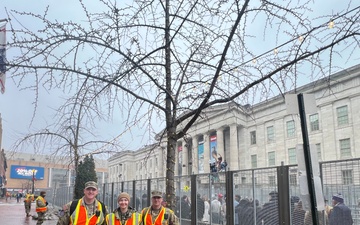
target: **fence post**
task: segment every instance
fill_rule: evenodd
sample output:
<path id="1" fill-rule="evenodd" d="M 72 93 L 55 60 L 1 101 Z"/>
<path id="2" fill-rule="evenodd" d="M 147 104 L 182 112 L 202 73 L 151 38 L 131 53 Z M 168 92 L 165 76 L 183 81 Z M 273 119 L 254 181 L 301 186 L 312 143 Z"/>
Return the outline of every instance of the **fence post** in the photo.
<path id="1" fill-rule="evenodd" d="M 286 225 L 291 224 L 290 222 L 291 218 L 290 213 L 291 215 L 290 208 L 290 202 L 289 197 L 290 199 L 289 184 L 289 167 L 287 166 L 281 165 L 281 166 L 277 168 L 277 172 L 278 192 L 278 204 L 279 220 L 279 224 L 282 225 Z"/>
<path id="2" fill-rule="evenodd" d="M 229 225 L 234 225 L 234 203 L 233 180 L 233 176 L 234 172 L 232 171 L 226 171 L 225 173 L 226 183 L 225 181 L 226 189 L 226 224 Z"/>
<path id="3" fill-rule="evenodd" d="M 197 190 L 196 179 L 196 175 L 192 175 L 190 176 L 191 180 L 190 179 L 191 183 L 190 185 L 191 189 L 191 213 L 191 225 L 196 225 L 197 223 L 197 212 L 198 214 L 197 205 Z"/>

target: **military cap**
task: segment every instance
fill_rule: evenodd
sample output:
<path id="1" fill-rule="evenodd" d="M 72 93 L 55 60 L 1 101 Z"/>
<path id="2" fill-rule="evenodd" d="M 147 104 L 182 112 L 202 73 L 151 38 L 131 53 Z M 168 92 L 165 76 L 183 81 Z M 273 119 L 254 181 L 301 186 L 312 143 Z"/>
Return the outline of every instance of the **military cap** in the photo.
<path id="1" fill-rule="evenodd" d="M 152 191 L 151 193 L 152 199 L 154 197 L 158 197 L 162 198 L 162 192 L 158 191 Z"/>
<path id="2" fill-rule="evenodd" d="M 98 186 L 96 182 L 92 181 L 89 181 L 85 183 L 85 189 L 92 188 L 98 189 Z"/>

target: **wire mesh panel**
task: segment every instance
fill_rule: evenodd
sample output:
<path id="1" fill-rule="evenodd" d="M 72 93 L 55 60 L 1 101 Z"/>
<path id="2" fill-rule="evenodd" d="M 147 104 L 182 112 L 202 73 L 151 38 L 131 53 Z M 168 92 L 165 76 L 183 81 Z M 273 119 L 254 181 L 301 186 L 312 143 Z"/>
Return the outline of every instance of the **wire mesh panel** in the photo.
<path id="1" fill-rule="evenodd" d="M 346 204 L 351 210 L 351 214 L 354 224 L 360 224 L 360 160 L 356 159 L 342 161 L 330 162 L 321 163 L 321 171 L 323 186 L 323 190 L 325 199 L 329 200 L 329 205 L 333 195 L 340 194 L 342 195 L 345 206 Z M 331 216 L 333 216 L 330 212 L 329 220 L 332 220 Z"/>
<path id="2" fill-rule="evenodd" d="M 151 204 L 148 202 L 147 189 L 147 180 L 137 180 L 139 181 L 135 181 L 135 185 L 136 201 L 140 200 L 139 201 L 139 205 L 137 205 L 136 210 L 140 212 L 143 208 L 147 207 Z"/>
<path id="3" fill-rule="evenodd" d="M 191 214 L 197 212 L 192 212 L 191 209 L 191 177 L 189 176 L 180 176 L 175 178 L 176 190 L 176 198 L 175 209 L 174 211 L 180 221 L 180 224 L 185 225 L 187 225 L 191 224 Z"/>

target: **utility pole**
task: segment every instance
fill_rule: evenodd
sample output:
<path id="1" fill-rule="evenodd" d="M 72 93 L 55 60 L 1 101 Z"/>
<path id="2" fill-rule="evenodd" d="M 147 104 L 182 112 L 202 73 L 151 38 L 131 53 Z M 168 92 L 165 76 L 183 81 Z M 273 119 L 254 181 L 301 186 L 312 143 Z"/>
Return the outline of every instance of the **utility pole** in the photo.
<path id="1" fill-rule="evenodd" d="M 32 169 L 32 194 L 34 194 L 34 189 L 35 175 L 35 169 Z"/>

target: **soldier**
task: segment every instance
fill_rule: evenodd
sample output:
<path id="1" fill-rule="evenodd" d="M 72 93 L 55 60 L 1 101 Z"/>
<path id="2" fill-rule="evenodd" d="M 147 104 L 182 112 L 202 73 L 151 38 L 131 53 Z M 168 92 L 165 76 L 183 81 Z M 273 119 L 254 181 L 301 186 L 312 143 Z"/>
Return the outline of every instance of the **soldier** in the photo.
<path id="1" fill-rule="evenodd" d="M 36 225 L 41 225 L 43 222 L 47 208 L 48 203 L 45 199 L 46 193 L 45 191 L 41 191 L 40 194 L 36 200 L 36 211 L 38 215 L 38 219 Z"/>
<path id="2" fill-rule="evenodd" d="M 66 204 L 63 208 L 64 212 L 63 216 L 58 219 L 57 225 L 80 225 L 84 224 L 95 225 L 105 225 L 106 223 L 105 218 L 107 214 L 105 206 L 103 203 L 96 199 L 98 192 L 98 186 L 96 182 L 92 181 L 85 182 L 84 196 L 80 199 L 72 201 Z"/>
<path id="3" fill-rule="evenodd" d="M 140 214 L 136 212 L 133 208 L 129 206 L 130 199 L 130 195 L 128 193 L 124 192 L 119 194 L 118 199 L 117 198 L 119 207 L 115 209 L 113 213 L 108 214 L 106 217 L 106 221 L 107 225 L 134 225 L 132 224 L 138 225 L 138 224 L 140 220 Z"/>
<path id="4" fill-rule="evenodd" d="M 31 204 L 34 200 L 34 195 L 30 193 L 27 193 L 25 197 L 24 204 L 26 215 L 28 217 L 30 216 L 31 206 Z"/>
<path id="5" fill-rule="evenodd" d="M 151 202 L 152 202 L 151 206 L 144 208 L 141 213 L 141 222 L 138 224 L 143 225 L 164 224 L 174 225 L 178 225 L 180 224 L 178 219 L 172 210 L 163 206 L 162 205 L 163 198 L 162 197 L 162 193 L 159 191 L 153 191 L 152 194 Z"/>

